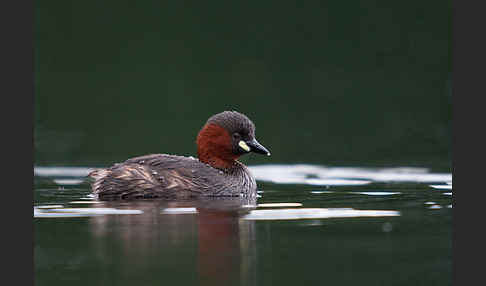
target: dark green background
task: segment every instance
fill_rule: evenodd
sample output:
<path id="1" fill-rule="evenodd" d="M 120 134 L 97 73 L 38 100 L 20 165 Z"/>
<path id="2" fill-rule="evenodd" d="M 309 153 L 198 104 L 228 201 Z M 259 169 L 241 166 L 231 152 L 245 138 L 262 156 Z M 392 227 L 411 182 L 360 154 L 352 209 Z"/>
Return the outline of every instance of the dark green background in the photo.
<path id="1" fill-rule="evenodd" d="M 257 138 L 273 152 L 270 158 L 254 155 L 243 160 L 248 164 L 269 163 L 314 163 L 328 165 L 381 166 L 411 165 L 451 171 L 450 125 L 452 117 L 451 96 L 451 1 L 298 1 L 293 3 L 278 1 L 131 1 L 90 1 L 36 1 L 35 30 L 35 165 L 107 165 L 134 156 L 150 153 L 195 155 L 195 136 L 209 116 L 226 109 L 234 109 L 246 114 L 257 124 Z"/>

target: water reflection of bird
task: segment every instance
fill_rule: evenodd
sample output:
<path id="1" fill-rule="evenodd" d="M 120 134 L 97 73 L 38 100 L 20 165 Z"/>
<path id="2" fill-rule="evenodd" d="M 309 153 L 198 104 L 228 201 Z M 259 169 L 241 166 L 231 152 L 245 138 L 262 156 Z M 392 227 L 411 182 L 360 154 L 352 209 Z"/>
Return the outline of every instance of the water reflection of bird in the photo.
<path id="1" fill-rule="evenodd" d="M 89 218 L 97 254 L 103 262 L 98 265 L 107 265 L 105 281 L 113 282 L 131 277 L 131 279 L 150 273 L 150 279 L 158 280 L 162 276 L 165 282 L 171 280 L 181 282 L 180 271 L 185 273 L 183 279 L 197 280 L 202 285 L 243 285 L 245 281 L 254 281 L 256 276 L 256 265 L 254 264 L 256 252 L 256 233 L 253 221 L 241 220 L 240 217 L 256 206 L 256 198 L 210 198 L 187 201 L 146 200 L 133 201 L 127 204 L 122 201 L 106 201 L 96 205 L 100 207 L 142 210 L 143 214 L 133 215 L 100 216 Z"/>
<path id="2" fill-rule="evenodd" d="M 197 136 L 198 158 L 161 154 L 154 154 L 133 158 L 106 169 L 99 169 L 92 172 L 88 175 L 95 179 L 91 189 L 101 199 L 121 199 L 166 197 L 181 198 L 207 196 L 238 196 L 243 195 L 256 196 L 256 182 L 246 166 L 237 160 L 241 155 L 252 152 L 268 155 L 271 153 L 255 139 L 255 127 L 252 121 L 245 115 L 235 111 L 226 111 L 210 117 Z"/>

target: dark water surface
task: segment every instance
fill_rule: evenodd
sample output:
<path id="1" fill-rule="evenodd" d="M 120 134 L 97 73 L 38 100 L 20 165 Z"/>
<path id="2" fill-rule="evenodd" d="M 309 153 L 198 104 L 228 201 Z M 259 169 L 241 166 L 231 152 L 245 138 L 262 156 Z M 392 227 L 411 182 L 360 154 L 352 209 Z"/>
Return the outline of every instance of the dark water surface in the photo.
<path id="1" fill-rule="evenodd" d="M 447 173 L 433 173 L 421 168 L 389 168 L 385 169 L 328 167 L 313 165 L 260 165 L 250 167 L 260 186 L 259 197 L 252 201 L 242 198 L 187 201 L 166 201 L 156 200 L 105 202 L 94 199 L 84 178 L 90 168 L 72 167 L 35 167 L 34 238 L 35 285 L 202 285 L 450 285 L 452 265 L 452 175 Z"/>

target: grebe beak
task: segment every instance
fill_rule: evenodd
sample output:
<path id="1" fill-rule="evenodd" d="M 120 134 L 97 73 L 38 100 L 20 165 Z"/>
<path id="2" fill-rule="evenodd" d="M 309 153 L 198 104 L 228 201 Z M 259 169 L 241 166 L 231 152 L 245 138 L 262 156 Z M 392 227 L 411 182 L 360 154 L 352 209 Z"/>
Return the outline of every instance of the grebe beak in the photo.
<path id="1" fill-rule="evenodd" d="M 245 143 L 249 149 L 250 150 L 247 150 L 240 145 L 240 146 L 248 152 L 252 152 L 269 156 L 271 155 L 269 151 L 263 146 L 255 139 L 252 139 L 254 140 L 243 142 L 245 141 L 239 141 Z"/>

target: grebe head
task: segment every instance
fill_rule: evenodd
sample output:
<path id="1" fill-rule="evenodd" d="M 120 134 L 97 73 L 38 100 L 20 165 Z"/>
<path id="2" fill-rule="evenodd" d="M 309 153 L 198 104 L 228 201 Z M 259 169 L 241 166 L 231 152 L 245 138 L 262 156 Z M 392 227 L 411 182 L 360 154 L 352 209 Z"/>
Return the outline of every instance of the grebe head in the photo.
<path id="1" fill-rule="evenodd" d="M 255 124 L 245 115 L 235 111 L 225 111 L 210 117 L 200 131 L 197 137 L 198 153 L 200 161 L 211 165 L 216 168 L 230 168 L 236 159 L 242 155 L 252 152 L 265 155 L 270 156 L 270 152 L 255 139 Z"/>

